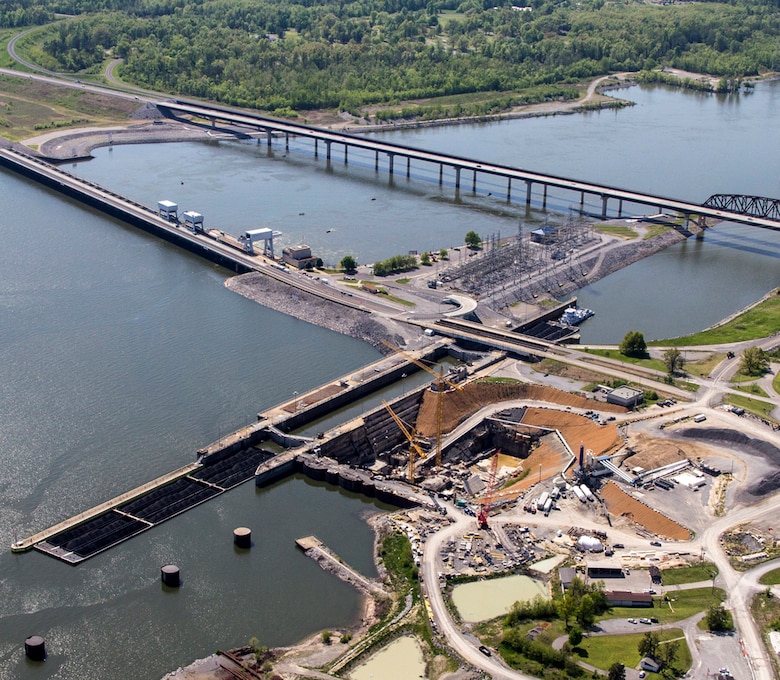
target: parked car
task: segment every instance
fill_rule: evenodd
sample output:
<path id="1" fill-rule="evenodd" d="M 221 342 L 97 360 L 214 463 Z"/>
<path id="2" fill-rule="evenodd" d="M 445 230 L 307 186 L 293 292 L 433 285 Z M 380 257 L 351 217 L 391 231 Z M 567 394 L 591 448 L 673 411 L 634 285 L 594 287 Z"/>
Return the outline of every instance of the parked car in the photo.
<path id="1" fill-rule="evenodd" d="M 489 657 L 493 655 L 490 649 L 484 645 L 479 646 L 479 651 L 485 655 Z"/>
<path id="2" fill-rule="evenodd" d="M 629 618 L 628 621 L 628 623 L 633 624 L 637 624 L 637 620 L 633 618 Z"/>
<path id="3" fill-rule="evenodd" d="M 657 541 L 651 541 L 650 544 L 651 546 L 660 547 L 662 546 L 661 542 Z"/>
<path id="4" fill-rule="evenodd" d="M 645 624 L 651 624 L 652 622 L 650 618 L 649 618 L 644 617 L 639 619 L 640 623 Z"/>

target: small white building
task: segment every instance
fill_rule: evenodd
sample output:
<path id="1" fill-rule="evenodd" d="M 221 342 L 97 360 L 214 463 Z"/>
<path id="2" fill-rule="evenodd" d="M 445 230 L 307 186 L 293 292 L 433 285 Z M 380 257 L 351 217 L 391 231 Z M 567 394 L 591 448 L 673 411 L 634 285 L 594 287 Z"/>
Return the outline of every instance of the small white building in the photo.
<path id="1" fill-rule="evenodd" d="M 643 402 L 644 398 L 643 391 L 638 389 L 626 386 L 621 386 L 608 392 L 606 398 L 607 403 L 619 405 L 631 409 L 635 408 L 639 404 Z"/>

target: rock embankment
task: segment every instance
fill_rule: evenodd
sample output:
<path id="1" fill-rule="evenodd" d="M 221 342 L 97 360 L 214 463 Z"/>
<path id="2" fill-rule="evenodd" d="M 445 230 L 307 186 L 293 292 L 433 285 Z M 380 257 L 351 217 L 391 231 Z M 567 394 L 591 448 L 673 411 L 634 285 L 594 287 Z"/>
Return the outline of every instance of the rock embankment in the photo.
<path id="1" fill-rule="evenodd" d="M 227 279 L 225 284 L 229 289 L 265 306 L 307 322 L 367 342 L 384 353 L 388 351 L 382 340 L 388 340 L 394 344 L 401 345 L 406 344 L 405 339 L 409 332 L 402 324 L 382 317 L 355 310 L 324 299 L 283 283 L 257 272 L 252 272 Z"/>

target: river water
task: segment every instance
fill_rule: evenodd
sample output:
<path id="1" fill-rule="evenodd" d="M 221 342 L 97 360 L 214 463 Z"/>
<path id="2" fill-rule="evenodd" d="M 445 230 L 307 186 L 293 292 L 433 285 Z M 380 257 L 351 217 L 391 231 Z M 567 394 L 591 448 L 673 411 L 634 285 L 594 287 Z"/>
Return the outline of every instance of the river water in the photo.
<path id="1" fill-rule="evenodd" d="M 255 413 L 373 360 L 379 354 L 365 344 L 265 309 L 224 289 L 225 271 L 6 172 L 0 172 L 0 316 L 0 466 L 0 546 L 10 543 L 192 460 L 197 449 L 255 418 Z M 0 678 L 126 678 L 156 678 L 217 648 L 241 645 L 254 635 L 267 645 L 288 644 L 322 628 L 336 629 L 354 620 L 359 602 L 354 592 L 295 550 L 294 538 L 314 533 L 355 566 L 371 573 L 371 532 L 363 518 L 382 506 L 296 477 L 262 492 L 247 484 L 73 568 L 40 554 L 0 554 Z M 96 159 L 69 169 L 150 205 L 165 197 L 205 215 L 207 224 L 234 233 L 260 225 L 282 230 L 278 246 L 305 241 L 326 261 L 335 262 L 349 252 L 365 263 L 399 253 L 458 244 L 468 230 L 506 235 L 546 219 L 544 212 L 468 191 L 453 200 L 452 186 L 426 182 L 415 168 L 410 179 L 373 172 L 373 159 L 350 154 L 349 164 L 312 159 L 310 149 L 277 145 L 270 156 L 264 144 L 218 142 L 120 147 L 97 150 Z M 780 196 L 776 115 L 780 83 L 765 83 L 754 94 L 728 98 L 637 88 L 621 92 L 639 105 L 619 111 L 397 133 L 387 138 L 421 147 L 693 200 L 721 191 Z M 772 232 L 722 224 L 699 242 L 690 242 L 643 261 L 581 292 L 581 301 L 597 311 L 582 329 L 586 341 L 615 342 L 634 327 L 650 338 L 677 334 L 708 325 L 779 285 L 780 237 Z M 32 633 L 45 636 L 50 657 L 42 667 L 25 661 L 22 641 Z M 173 594 L 160 589 L 159 568 L 170 561 L 181 566 L 184 587 Z M 232 550 L 232 531 L 237 525 L 253 527 L 255 546 L 248 554 Z M 554 197 L 547 206 L 567 212 L 569 197 Z"/>

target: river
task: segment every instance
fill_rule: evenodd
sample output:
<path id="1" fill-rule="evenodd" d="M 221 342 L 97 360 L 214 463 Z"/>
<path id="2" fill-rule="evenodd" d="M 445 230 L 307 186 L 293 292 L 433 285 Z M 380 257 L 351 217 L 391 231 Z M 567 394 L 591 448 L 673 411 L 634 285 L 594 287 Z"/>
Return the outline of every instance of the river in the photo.
<path id="1" fill-rule="evenodd" d="M 0 538 L 3 546 L 192 460 L 197 449 L 253 419 L 258 411 L 355 369 L 379 356 L 370 346 L 257 306 L 223 288 L 226 271 L 3 171 L 0 175 L 3 247 L 0 251 L 0 404 L 4 420 L 0 432 Z M 383 507 L 297 478 L 260 492 L 248 483 L 74 568 L 42 555 L 0 553 L 0 678 L 128 678 L 156 678 L 217 648 L 243 645 L 252 635 L 267 645 L 290 644 L 310 632 L 347 625 L 357 615 L 357 595 L 295 550 L 294 538 L 315 533 L 355 567 L 371 572 L 371 533 L 363 517 Z M 305 241 L 326 261 L 335 262 L 349 252 L 365 263 L 395 254 L 457 244 L 471 228 L 483 235 L 516 233 L 519 223 L 543 223 L 545 212 L 465 192 L 455 202 L 451 187 L 373 173 L 373 158 L 326 164 L 295 148 L 268 153 L 264 144 L 218 142 L 104 148 L 72 170 L 150 205 L 165 197 L 204 214 L 207 224 L 234 233 L 261 225 L 282 230 L 279 246 Z M 652 88 L 621 91 L 638 103 L 630 109 L 492 124 L 408 131 L 387 136 L 400 142 L 533 169 L 694 200 L 722 191 L 779 196 L 775 114 L 780 83 L 763 83 L 752 94 L 726 98 Z M 703 242 L 689 242 L 622 271 L 581 292 L 581 300 L 597 312 L 582 328 L 585 340 L 615 342 L 635 327 L 656 338 L 708 325 L 778 285 L 780 238 L 772 232 L 724 224 L 709 232 Z M 32 633 L 46 637 L 49 659 L 41 668 L 23 659 L 23 640 Z M 160 589 L 159 568 L 170 561 L 181 566 L 184 587 L 173 594 Z M 239 525 L 253 527 L 255 546 L 248 554 L 232 550 L 232 530 Z M 550 202 L 566 213 L 566 197 Z"/>

